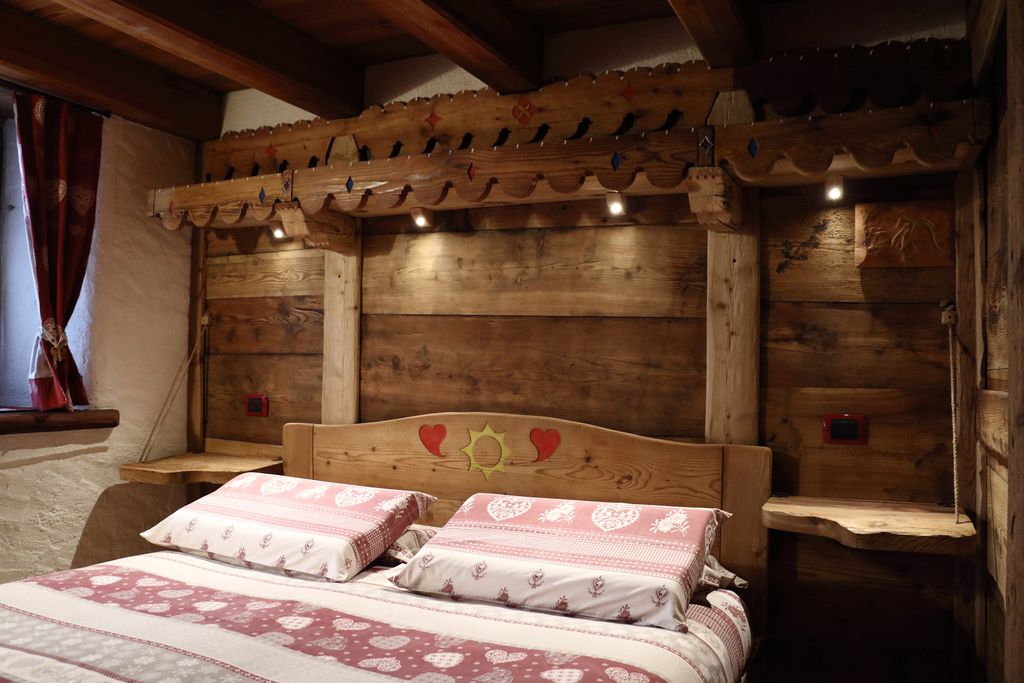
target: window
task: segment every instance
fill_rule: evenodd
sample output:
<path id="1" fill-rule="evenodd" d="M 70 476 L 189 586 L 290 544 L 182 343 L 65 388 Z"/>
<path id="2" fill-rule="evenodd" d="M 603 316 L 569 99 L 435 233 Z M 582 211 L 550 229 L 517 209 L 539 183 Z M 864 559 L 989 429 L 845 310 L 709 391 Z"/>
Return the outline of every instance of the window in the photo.
<path id="1" fill-rule="evenodd" d="M 27 376 L 38 325 L 38 309 L 21 188 L 22 182 L 17 146 L 16 130 L 13 118 L 3 120 L 3 144 L 0 153 L 0 181 L 2 188 L 0 195 L 0 408 L 26 408 L 31 406 Z"/>

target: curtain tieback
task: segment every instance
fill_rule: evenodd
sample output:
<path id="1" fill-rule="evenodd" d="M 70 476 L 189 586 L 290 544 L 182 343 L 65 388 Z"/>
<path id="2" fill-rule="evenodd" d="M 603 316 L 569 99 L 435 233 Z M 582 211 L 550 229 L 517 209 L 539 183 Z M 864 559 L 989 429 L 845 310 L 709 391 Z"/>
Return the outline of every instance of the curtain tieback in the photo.
<path id="1" fill-rule="evenodd" d="M 63 329 L 56 325 L 53 319 L 48 319 L 43 323 L 40 333 L 40 337 L 51 345 L 51 357 L 55 366 L 64 360 L 68 354 L 68 340 Z"/>

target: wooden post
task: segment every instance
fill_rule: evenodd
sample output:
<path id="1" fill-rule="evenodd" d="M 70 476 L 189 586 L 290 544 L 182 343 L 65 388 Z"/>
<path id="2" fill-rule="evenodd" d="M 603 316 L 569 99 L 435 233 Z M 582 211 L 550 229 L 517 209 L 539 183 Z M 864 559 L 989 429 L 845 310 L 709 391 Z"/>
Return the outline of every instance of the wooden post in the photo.
<path id="1" fill-rule="evenodd" d="M 339 251 L 325 250 L 324 335 L 322 397 L 322 412 L 321 421 L 325 424 L 349 424 L 359 422 L 359 376 L 361 288 L 361 240 L 358 233 L 346 241 L 346 246 Z"/>
<path id="2" fill-rule="evenodd" d="M 1006 196 L 1008 279 L 1007 287 L 1009 345 L 1008 504 L 1007 564 L 1007 586 L 1005 608 L 1004 681 L 1024 681 L 1024 147 L 1021 143 L 1024 138 L 1024 0 L 1006 0 L 1007 63 L 1006 122 L 1007 137 Z"/>
<path id="3" fill-rule="evenodd" d="M 188 368 L 187 393 L 187 447 L 190 452 L 203 452 L 205 447 L 205 388 L 204 375 L 205 345 L 205 328 L 204 324 L 206 293 L 205 281 L 207 248 L 205 229 L 193 227 L 191 237 L 191 257 L 188 353 L 198 344 L 198 348 Z"/>
<path id="4" fill-rule="evenodd" d="M 964 510 L 978 512 L 975 497 L 975 466 L 976 420 L 979 374 L 977 362 L 978 349 L 976 345 L 978 296 L 975 257 L 975 233 L 983 229 L 981 214 L 984 188 L 979 170 L 962 171 L 957 177 L 955 189 L 956 219 L 956 264 L 955 283 L 957 318 L 956 335 L 958 357 L 957 380 L 959 469 L 957 473 L 961 504 Z"/>
<path id="5" fill-rule="evenodd" d="M 973 169 L 959 173 L 955 184 L 956 229 L 955 237 L 956 255 L 955 285 L 957 317 L 956 335 L 958 359 L 957 374 L 957 444 L 959 459 L 957 473 L 961 507 L 969 512 L 980 528 L 986 512 L 977 502 L 977 478 L 979 452 L 977 446 L 977 402 L 980 389 L 979 355 L 978 332 L 980 328 L 976 237 L 984 228 L 981 214 L 984 195 L 984 185 L 980 170 Z M 969 680 L 984 660 L 984 620 L 986 559 L 984 545 L 984 533 L 977 533 L 972 555 L 957 559 L 955 568 L 957 591 L 954 601 L 955 632 L 954 651 L 958 680 Z"/>
<path id="6" fill-rule="evenodd" d="M 753 188 L 745 188 L 743 194 L 743 223 L 738 230 L 727 232 L 708 231 L 707 300 L 707 368 L 705 438 L 708 443 L 735 444 L 757 444 L 759 429 L 760 289 L 759 254 L 759 192 Z"/>

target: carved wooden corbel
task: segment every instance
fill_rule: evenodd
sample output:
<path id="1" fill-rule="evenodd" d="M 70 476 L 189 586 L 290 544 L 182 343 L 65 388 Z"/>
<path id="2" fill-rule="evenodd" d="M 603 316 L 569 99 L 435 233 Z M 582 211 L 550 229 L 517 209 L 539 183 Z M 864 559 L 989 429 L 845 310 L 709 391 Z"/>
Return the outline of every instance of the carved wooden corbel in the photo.
<path id="1" fill-rule="evenodd" d="M 686 172 L 689 189 L 688 195 L 691 211 L 697 217 L 699 222 L 710 230 L 725 231 L 738 229 L 742 223 L 742 191 L 733 178 L 720 167 L 692 167 Z"/>
<path id="2" fill-rule="evenodd" d="M 297 201 L 277 203 L 272 220 L 274 224 L 279 225 L 286 235 L 291 239 L 301 238 L 308 247 L 324 249 L 346 254 L 359 242 L 354 238 L 359 235 L 358 219 L 325 208 L 312 215 L 307 215 Z"/>

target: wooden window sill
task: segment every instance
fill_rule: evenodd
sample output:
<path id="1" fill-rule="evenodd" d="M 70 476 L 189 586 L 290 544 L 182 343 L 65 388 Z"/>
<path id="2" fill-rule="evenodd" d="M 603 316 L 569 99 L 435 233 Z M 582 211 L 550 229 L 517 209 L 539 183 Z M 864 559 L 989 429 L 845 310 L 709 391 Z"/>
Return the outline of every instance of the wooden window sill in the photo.
<path id="1" fill-rule="evenodd" d="M 109 429 L 119 425 L 119 411 L 114 409 L 86 409 L 77 409 L 73 412 L 59 411 L 0 411 L 0 435 L 90 429 Z"/>

